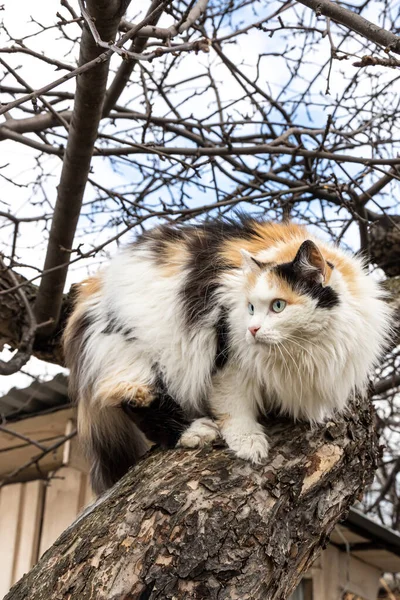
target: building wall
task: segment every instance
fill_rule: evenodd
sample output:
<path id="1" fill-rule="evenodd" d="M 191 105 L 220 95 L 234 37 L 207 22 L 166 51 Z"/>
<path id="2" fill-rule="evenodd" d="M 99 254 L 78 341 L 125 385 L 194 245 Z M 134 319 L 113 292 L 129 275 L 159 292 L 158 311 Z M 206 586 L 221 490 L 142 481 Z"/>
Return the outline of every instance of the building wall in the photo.
<path id="1" fill-rule="evenodd" d="M 48 482 L 38 480 L 25 483 L 14 483 L 1 488 L 0 495 L 0 599 L 6 594 L 13 583 L 19 580 L 24 573 L 28 572 L 41 556 L 54 542 L 57 538 L 73 521 L 80 512 L 92 500 L 92 494 L 86 474 L 71 467 L 63 467 L 56 471 Z"/>

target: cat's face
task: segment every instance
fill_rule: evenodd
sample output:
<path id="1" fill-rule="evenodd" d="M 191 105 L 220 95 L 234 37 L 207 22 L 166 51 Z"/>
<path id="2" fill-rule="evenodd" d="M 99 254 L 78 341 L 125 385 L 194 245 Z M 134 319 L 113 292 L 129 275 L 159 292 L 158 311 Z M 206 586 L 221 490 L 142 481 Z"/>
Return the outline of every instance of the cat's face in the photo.
<path id="1" fill-rule="evenodd" d="M 251 344 L 261 343 L 268 344 L 274 344 L 293 340 L 294 337 L 303 335 L 306 331 L 310 334 L 313 330 L 317 334 L 321 329 L 323 324 L 316 314 L 316 301 L 304 294 L 297 294 L 291 290 L 287 284 L 279 282 L 278 278 L 268 271 L 260 274 L 254 286 L 249 291 L 243 309 L 245 314 L 246 334 L 246 341 Z"/>
<path id="2" fill-rule="evenodd" d="M 327 325 L 326 309 L 331 309 L 339 304 L 338 294 L 326 283 L 327 266 L 316 245 L 310 241 L 305 241 L 300 247 L 293 261 L 284 263 L 260 263 L 247 253 L 243 252 L 244 263 L 243 268 L 246 276 L 247 294 L 243 301 L 243 313 L 246 330 L 245 337 L 248 344 L 278 344 L 286 342 L 295 345 L 306 335 L 308 339 L 324 331 Z"/>

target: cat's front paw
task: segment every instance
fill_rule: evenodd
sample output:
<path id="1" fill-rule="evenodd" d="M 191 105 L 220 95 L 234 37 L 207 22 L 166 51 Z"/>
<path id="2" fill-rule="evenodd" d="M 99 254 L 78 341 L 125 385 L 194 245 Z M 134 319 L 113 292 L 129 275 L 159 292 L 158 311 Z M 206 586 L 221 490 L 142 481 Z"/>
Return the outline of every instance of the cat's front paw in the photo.
<path id="1" fill-rule="evenodd" d="M 269 446 L 268 441 L 263 433 L 253 433 L 241 435 L 239 440 L 235 441 L 234 447 L 232 449 L 238 457 L 256 464 L 263 463 L 268 458 Z"/>
<path id="2" fill-rule="evenodd" d="M 262 427 L 258 424 L 251 430 L 242 430 L 231 427 L 223 432 L 224 437 L 229 447 L 238 457 L 256 464 L 262 463 L 268 458 L 269 444 Z"/>
<path id="3" fill-rule="evenodd" d="M 219 429 L 217 424 L 209 418 L 199 418 L 192 423 L 182 434 L 177 444 L 178 447 L 193 448 L 201 447 L 205 445 L 210 444 L 219 437 Z"/>

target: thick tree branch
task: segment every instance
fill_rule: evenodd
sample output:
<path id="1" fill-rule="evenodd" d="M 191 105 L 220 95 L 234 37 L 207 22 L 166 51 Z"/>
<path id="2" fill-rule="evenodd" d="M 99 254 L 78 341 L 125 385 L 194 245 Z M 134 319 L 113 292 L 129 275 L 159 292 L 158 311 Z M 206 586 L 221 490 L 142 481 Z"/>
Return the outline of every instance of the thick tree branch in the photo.
<path id="1" fill-rule="evenodd" d="M 378 395 L 386 392 L 400 386 L 400 374 L 393 373 L 393 375 L 387 378 L 376 383 L 373 389 L 374 394 Z"/>
<path id="2" fill-rule="evenodd" d="M 368 167 L 376 165 L 400 167 L 400 158 L 365 158 L 348 154 L 324 151 L 312 150 L 297 147 L 293 148 L 285 146 L 276 146 L 268 144 L 256 144 L 249 146 L 238 145 L 234 146 L 215 145 L 211 147 L 177 147 L 159 146 L 152 144 L 131 143 L 127 146 L 97 148 L 92 151 L 92 156 L 125 156 L 142 154 L 177 157 L 191 156 L 197 158 L 205 156 L 216 157 L 267 155 L 287 156 L 324 159 L 338 163 L 348 163 L 364 165 Z M 63 148 L 41 143 L 16 133 L 3 126 L 3 133 L 7 138 L 37 149 L 47 154 L 63 157 L 65 153 Z"/>
<path id="3" fill-rule="evenodd" d="M 363 17 L 338 4 L 328 0 L 296 0 L 300 3 L 314 10 L 318 16 L 323 15 L 330 18 L 334 21 L 359 34 L 365 38 L 381 46 L 390 51 L 400 54 L 400 37 L 369 21 Z"/>
<path id="4" fill-rule="evenodd" d="M 63 160 L 63 166 L 50 234 L 44 268 L 45 271 L 67 262 L 72 245 L 80 212 L 81 206 L 102 111 L 109 67 L 109 62 L 105 61 L 81 75 L 77 80 L 75 101 L 66 150 Z M 52 319 L 53 324 L 46 327 L 43 333 L 47 336 L 55 330 L 60 315 L 63 293 L 68 266 L 46 274 L 42 278 L 35 306 L 35 312 L 38 323 Z M 126 7 L 126 3 L 119 0 L 108 1 L 102 0 L 91 0 L 88 4 L 89 12 L 96 20 L 97 27 L 103 39 L 113 40 L 117 32 L 121 14 Z M 79 66 L 84 65 L 96 59 L 102 53 L 96 45 L 88 28 L 84 26 L 81 40 Z"/>
<path id="5" fill-rule="evenodd" d="M 379 179 L 368 189 L 364 192 L 359 195 L 359 203 L 363 206 L 367 203 L 376 195 L 386 187 L 394 178 L 399 176 L 399 169 L 394 168 L 384 175 Z"/>
<path id="6" fill-rule="evenodd" d="M 0 292 L 5 292 L 14 287 L 16 283 L 24 285 L 13 292 L 4 294 L 0 299 L 0 346 L 7 344 L 14 349 L 19 349 L 23 343 L 23 338 L 25 327 L 26 306 L 22 296 L 19 292 L 21 290 L 30 306 L 33 306 L 38 290 L 37 286 L 28 282 L 20 275 L 8 269 L 1 269 L 0 274 Z M 62 328 L 71 308 L 71 295 L 63 295 L 61 315 L 59 326 L 52 336 L 46 339 L 36 338 L 29 350 L 27 358 L 32 355 L 45 361 L 62 365 L 63 361 L 62 350 L 60 342 Z"/>
<path id="7" fill-rule="evenodd" d="M 356 401 L 345 418 L 313 430 L 306 424 L 296 425 L 286 420 L 272 419 L 267 428 L 271 443 L 271 453 L 266 466 L 254 467 L 233 457 L 224 449 L 196 451 L 154 451 L 69 528 L 31 571 L 11 589 L 5 600 L 50 600 L 68 595 L 69 600 L 123 598 L 140 598 L 169 600 L 251 598 L 255 600 L 281 600 L 287 598 L 302 575 L 328 541 L 330 532 L 371 479 L 377 463 L 378 451 L 372 411 L 367 401 Z"/>

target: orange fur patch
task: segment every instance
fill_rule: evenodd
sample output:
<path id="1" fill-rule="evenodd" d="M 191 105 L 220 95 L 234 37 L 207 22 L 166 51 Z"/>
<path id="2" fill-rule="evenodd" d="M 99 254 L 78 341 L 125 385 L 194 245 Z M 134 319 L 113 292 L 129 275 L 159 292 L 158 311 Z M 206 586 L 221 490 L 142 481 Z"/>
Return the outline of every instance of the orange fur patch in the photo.
<path id="1" fill-rule="evenodd" d="M 224 241 L 222 252 L 223 258 L 232 266 L 241 267 L 243 260 L 240 252 L 243 248 L 256 258 L 259 253 L 277 246 L 277 251 L 271 266 L 293 261 L 302 242 L 312 237 L 303 226 L 292 223 L 254 223 L 254 237 L 247 239 L 232 239 Z M 331 262 L 342 274 L 351 289 L 356 272 L 351 262 L 337 255 L 334 250 L 321 246 L 317 239 L 316 243 L 325 261 Z M 325 272 L 325 286 L 329 283 L 333 269 L 326 263 Z M 248 286 L 252 287 L 255 283 L 255 275 L 251 273 L 247 276 Z"/>
<path id="2" fill-rule="evenodd" d="M 248 272 L 246 276 L 246 286 L 247 290 L 251 290 L 255 285 L 257 281 L 259 274 L 255 272 Z"/>
<path id="3" fill-rule="evenodd" d="M 95 275 L 86 279 L 81 282 L 78 293 L 78 301 L 85 300 L 94 295 L 101 292 L 102 287 L 101 284 L 101 279 L 99 275 Z"/>
<path id="4" fill-rule="evenodd" d="M 229 239 L 223 242 L 222 254 L 223 258 L 231 265 L 238 267 L 242 266 L 242 257 L 240 252 L 241 248 L 247 250 L 251 255 L 256 257 L 258 253 L 280 244 L 283 243 L 291 245 L 293 239 L 294 248 L 297 244 L 297 250 L 302 241 L 308 238 L 308 234 L 304 227 L 293 223 L 260 223 L 254 222 L 254 235 L 247 239 L 239 238 Z M 295 252 L 291 260 L 295 257 Z M 283 260 L 279 262 L 287 262 Z"/>
<path id="5" fill-rule="evenodd" d="M 146 385 L 132 383 L 124 381 L 125 382 L 117 382 L 114 380 L 104 380 L 99 386 L 96 392 L 96 400 L 99 400 L 103 407 L 119 406 L 123 400 L 131 401 L 138 407 L 146 407 L 150 405 L 154 398 L 151 389 Z"/>
<path id="6" fill-rule="evenodd" d="M 302 242 L 310 238 L 306 231 L 302 232 L 305 234 L 304 239 L 294 239 L 290 241 L 286 244 L 281 246 L 278 250 L 276 257 L 276 264 L 286 263 L 293 261 L 297 253 Z M 328 252 L 317 241 L 316 244 L 321 254 L 325 261 L 325 274 L 324 285 L 328 284 L 332 273 L 332 269 L 326 262 L 328 259 L 334 265 L 334 261 L 329 259 Z"/>
<path id="7" fill-rule="evenodd" d="M 333 264 L 336 269 L 340 272 L 344 279 L 351 293 L 355 296 L 357 296 L 359 292 L 358 287 L 356 283 L 357 277 L 357 270 L 352 263 L 351 259 L 348 259 L 344 256 L 338 254 L 332 249 L 328 248 L 324 248 L 322 251 L 324 258 Z M 332 269 L 328 266 L 329 271 L 329 275 L 326 280 L 328 282 L 332 272 Z"/>
<path id="8" fill-rule="evenodd" d="M 161 269 L 164 276 L 169 277 L 179 274 L 183 270 L 189 259 L 189 254 L 185 245 L 183 242 L 175 243 L 169 242 L 164 245 L 164 252 L 162 258 L 162 265 Z"/>

